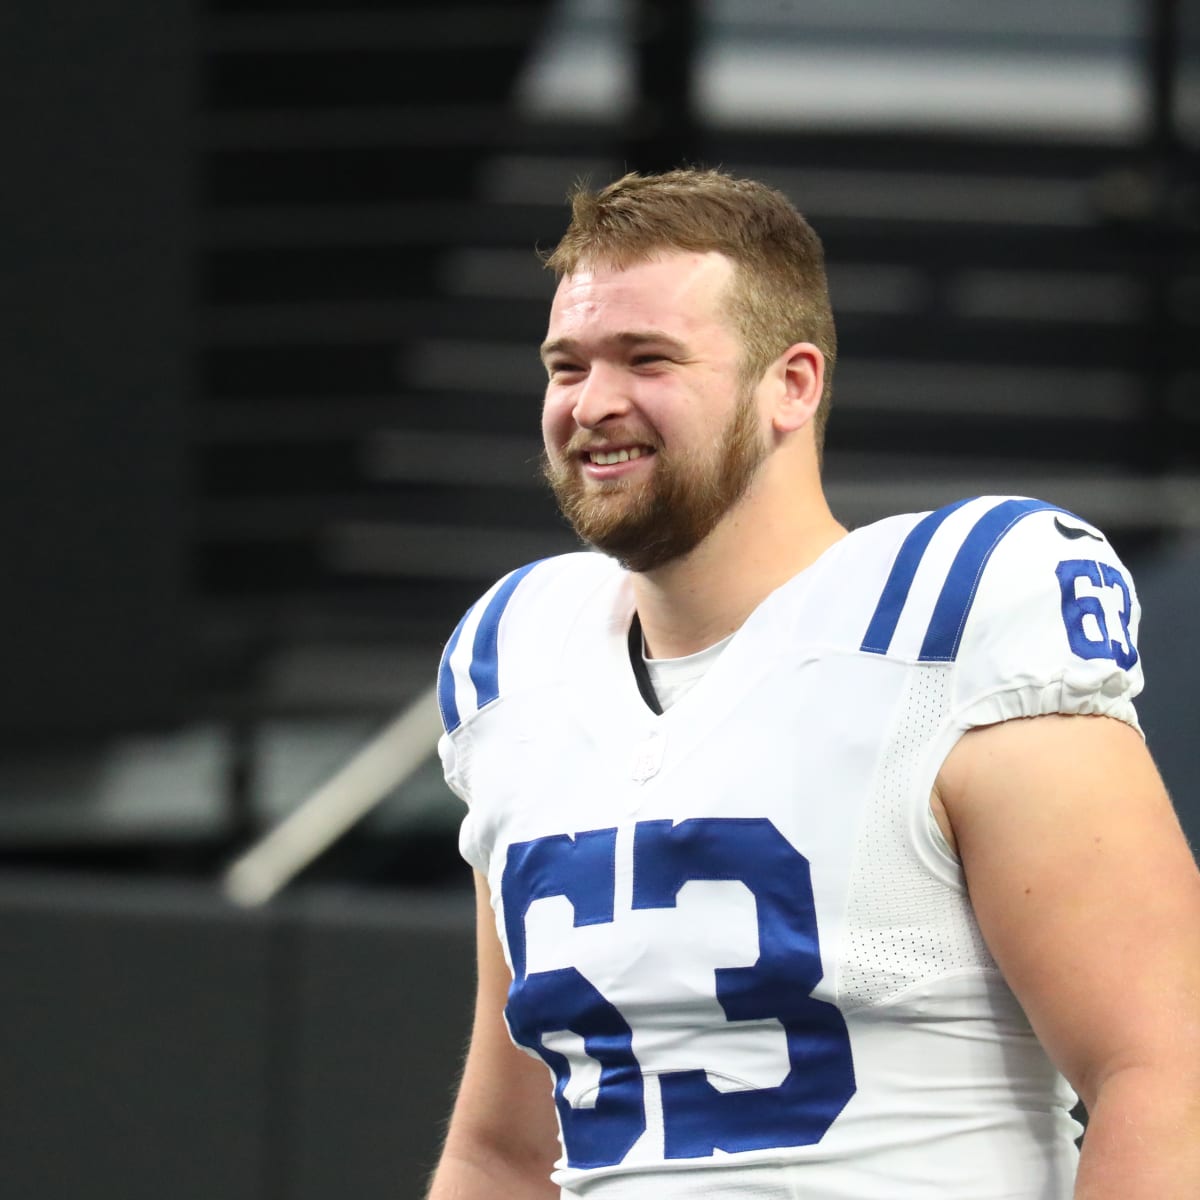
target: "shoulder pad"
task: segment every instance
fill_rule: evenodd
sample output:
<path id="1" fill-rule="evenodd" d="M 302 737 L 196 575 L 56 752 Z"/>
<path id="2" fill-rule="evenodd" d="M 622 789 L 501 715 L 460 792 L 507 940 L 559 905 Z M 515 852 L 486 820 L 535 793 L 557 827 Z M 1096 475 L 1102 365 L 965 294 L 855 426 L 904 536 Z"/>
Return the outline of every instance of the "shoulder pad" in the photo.
<path id="1" fill-rule="evenodd" d="M 438 676 L 438 699 L 444 730 L 450 733 L 501 696 L 502 686 L 520 664 L 527 664 L 554 635 L 548 623 L 572 615 L 570 600 L 559 589 L 594 588 L 598 575 L 609 576 L 616 564 L 594 553 L 576 553 L 535 561 L 505 575 L 470 608 L 457 625 L 442 654 Z M 550 589 L 554 589 L 551 605 L 540 603 Z M 519 645 L 504 646 L 513 636 Z"/>
<path id="2" fill-rule="evenodd" d="M 956 663 L 956 705 L 969 706 L 984 696 L 1024 690 L 1026 696 L 992 719 L 1049 711 L 1108 712 L 1133 721 L 1131 699 L 1142 687 L 1136 640 L 1140 611 L 1130 575 L 1103 534 L 1072 513 L 1043 501 L 1025 498 L 984 497 L 959 502 L 922 517 L 911 527 L 898 552 L 861 649 L 925 663 Z"/>

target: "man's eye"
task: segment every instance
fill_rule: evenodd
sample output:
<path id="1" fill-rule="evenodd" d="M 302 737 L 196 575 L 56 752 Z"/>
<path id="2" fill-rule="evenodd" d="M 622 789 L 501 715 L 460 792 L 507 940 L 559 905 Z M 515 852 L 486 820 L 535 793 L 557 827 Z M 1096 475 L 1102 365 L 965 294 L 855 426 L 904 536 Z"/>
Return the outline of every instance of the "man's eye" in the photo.
<path id="1" fill-rule="evenodd" d="M 551 362 L 547 363 L 547 369 L 548 375 L 552 378 L 566 374 L 574 374 L 580 372 L 582 369 L 577 363 L 565 362 Z"/>
<path id="2" fill-rule="evenodd" d="M 634 357 L 632 361 L 634 366 L 642 366 L 653 365 L 667 361 L 666 356 L 659 354 L 645 354 Z"/>

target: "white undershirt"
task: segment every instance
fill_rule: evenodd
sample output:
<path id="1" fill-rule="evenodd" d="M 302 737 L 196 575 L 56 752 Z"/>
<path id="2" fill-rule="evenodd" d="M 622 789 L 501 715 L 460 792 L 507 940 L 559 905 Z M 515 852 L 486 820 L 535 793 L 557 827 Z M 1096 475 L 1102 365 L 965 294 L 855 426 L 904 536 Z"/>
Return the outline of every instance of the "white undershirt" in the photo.
<path id="1" fill-rule="evenodd" d="M 654 659 L 646 657 L 644 641 L 641 654 L 661 709 L 665 712 L 695 686 L 715 662 L 731 639 L 733 634 L 694 654 L 672 659 Z"/>

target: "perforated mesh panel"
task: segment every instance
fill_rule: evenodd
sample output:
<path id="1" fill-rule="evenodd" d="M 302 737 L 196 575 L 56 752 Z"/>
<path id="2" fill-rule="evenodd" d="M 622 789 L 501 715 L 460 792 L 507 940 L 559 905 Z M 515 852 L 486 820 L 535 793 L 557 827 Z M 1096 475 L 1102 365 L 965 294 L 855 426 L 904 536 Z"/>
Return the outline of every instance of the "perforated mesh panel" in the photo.
<path id="1" fill-rule="evenodd" d="M 995 967 L 977 925 L 965 893 L 934 877 L 918 858 L 909 832 L 909 805 L 927 801 L 912 794 L 923 751 L 946 711 L 950 673 L 937 668 L 915 671 L 904 700 L 900 717 L 882 762 L 874 796 L 868 802 L 851 877 L 839 1000 L 846 1011 L 878 1003 L 914 984 L 958 969 Z"/>

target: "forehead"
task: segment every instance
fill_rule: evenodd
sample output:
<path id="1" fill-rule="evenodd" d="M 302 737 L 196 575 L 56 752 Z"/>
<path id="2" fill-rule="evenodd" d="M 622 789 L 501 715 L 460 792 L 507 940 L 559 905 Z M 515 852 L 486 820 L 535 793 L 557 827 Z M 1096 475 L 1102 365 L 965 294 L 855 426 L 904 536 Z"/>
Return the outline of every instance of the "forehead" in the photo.
<path id="1" fill-rule="evenodd" d="M 731 262 L 719 253 L 672 252 L 621 268 L 603 264 L 588 264 L 560 280 L 551 308 L 548 337 L 577 337 L 636 329 L 660 329 L 680 338 L 711 333 L 714 326 L 726 326 L 723 300 L 734 273 Z"/>

